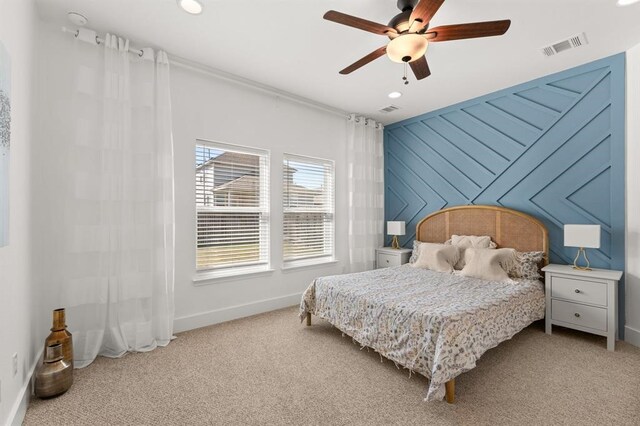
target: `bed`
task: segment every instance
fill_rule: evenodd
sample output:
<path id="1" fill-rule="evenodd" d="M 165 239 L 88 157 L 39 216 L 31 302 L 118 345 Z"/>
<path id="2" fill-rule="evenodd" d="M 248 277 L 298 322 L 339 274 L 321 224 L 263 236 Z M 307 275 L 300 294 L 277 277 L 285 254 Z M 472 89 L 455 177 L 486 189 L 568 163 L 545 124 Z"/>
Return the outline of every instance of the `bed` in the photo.
<path id="1" fill-rule="evenodd" d="M 492 282 L 403 265 L 395 267 L 357 273 L 317 278 L 303 294 L 300 307 L 300 318 L 310 326 L 312 314 L 324 319 L 363 346 L 372 348 L 385 357 L 404 367 L 429 379 L 425 401 L 446 400 L 450 403 L 454 402 L 456 376 L 475 367 L 477 360 L 488 350 L 509 339 L 533 322 L 543 318 L 545 305 L 543 284 L 537 280 L 517 280 L 510 282 Z M 548 257 L 548 234 L 544 225 L 533 217 L 515 210 L 494 206 L 459 206 L 440 210 L 428 216 L 417 224 L 416 239 L 421 242 L 444 243 L 452 234 L 465 235 L 489 235 L 499 247 L 511 247 L 521 252 L 543 251 L 546 259 L 538 266 L 543 267 Z"/>

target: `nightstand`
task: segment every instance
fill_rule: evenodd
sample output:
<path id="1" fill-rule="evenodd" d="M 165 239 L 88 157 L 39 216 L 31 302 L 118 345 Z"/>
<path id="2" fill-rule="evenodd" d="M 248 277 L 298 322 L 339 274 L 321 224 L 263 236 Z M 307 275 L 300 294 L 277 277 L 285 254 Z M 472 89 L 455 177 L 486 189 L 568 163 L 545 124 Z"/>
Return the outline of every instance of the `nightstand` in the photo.
<path id="1" fill-rule="evenodd" d="M 622 271 L 598 269 L 587 271 L 573 269 L 571 265 L 563 265 L 549 264 L 541 270 L 545 272 L 545 287 L 546 309 L 545 328 L 547 334 L 551 334 L 553 324 L 607 337 L 607 350 L 614 351 L 617 332 L 617 296 L 618 282 L 622 276 Z"/>
<path id="2" fill-rule="evenodd" d="M 403 264 L 408 263 L 411 255 L 412 250 L 405 248 L 396 249 L 389 247 L 384 247 L 376 249 L 376 269 L 383 268 L 394 266 L 399 266 Z"/>

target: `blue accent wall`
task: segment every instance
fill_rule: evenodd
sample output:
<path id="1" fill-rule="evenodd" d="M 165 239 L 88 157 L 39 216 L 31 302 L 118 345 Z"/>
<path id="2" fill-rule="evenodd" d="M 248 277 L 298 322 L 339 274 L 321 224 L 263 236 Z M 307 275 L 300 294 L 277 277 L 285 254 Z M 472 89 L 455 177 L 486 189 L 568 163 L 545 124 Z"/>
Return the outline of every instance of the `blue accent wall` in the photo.
<path id="1" fill-rule="evenodd" d="M 445 207 L 469 204 L 501 205 L 523 211 L 542 220 L 550 232 L 550 260 L 554 263 L 572 263 L 577 249 L 563 247 L 563 225 L 569 223 L 602 225 L 602 246 L 599 250 L 589 249 L 588 253 L 594 267 L 624 270 L 625 194 L 625 62 L 623 53 L 387 126 L 384 135 L 385 157 L 385 219 L 407 221 L 407 235 L 400 239 L 403 246 L 411 247 L 417 222 L 430 213 Z M 619 289 L 620 335 L 624 324 L 624 287 L 621 283 Z"/>

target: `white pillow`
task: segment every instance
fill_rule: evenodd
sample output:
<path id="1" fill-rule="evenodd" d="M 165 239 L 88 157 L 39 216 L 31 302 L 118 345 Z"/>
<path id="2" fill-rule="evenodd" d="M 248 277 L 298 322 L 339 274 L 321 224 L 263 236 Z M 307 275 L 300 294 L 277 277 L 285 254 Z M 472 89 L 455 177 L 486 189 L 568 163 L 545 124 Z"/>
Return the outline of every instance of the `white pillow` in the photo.
<path id="1" fill-rule="evenodd" d="M 461 272 L 461 275 L 478 278 L 491 281 L 511 281 L 507 272 L 512 266 L 516 259 L 516 250 L 509 248 L 498 249 L 482 248 L 467 248 L 464 254 L 466 263 Z"/>
<path id="2" fill-rule="evenodd" d="M 465 258 L 464 253 L 467 248 L 487 248 L 494 249 L 498 246 L 492 241 L 490 236 L 459 235 L 453 234 L 450 239 L 444 244 L 451 244 L 460 247 L 460 259 L 454 266 L 456 270 L 460 270 L 464 268 L 465 264 Z"/>
<path id="3" fill-rule="evenodd" d="M 428 269 L 440 272 L 452 272 L 454 268 L 453 267 L 459 259 L 459 251 L 458 247 L 451 245 L 428 243 L 420 243 L 418 247 L 418 257 L 412 266 L 418 268 Z"/>
<path id="4" fill-rule="evenodd" d="M 495 248 L 496 244 L 492 242 L 490 236 L 459 235 L 453 234 L 451 237 L 451 244 L 463 247 L 464 248 Z"/>

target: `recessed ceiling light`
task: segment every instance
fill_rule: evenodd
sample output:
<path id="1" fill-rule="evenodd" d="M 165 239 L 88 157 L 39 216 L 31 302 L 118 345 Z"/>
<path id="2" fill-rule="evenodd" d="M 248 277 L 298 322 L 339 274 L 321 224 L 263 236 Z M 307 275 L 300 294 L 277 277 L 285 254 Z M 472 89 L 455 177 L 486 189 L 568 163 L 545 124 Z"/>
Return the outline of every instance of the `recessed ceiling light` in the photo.
<path id="1" fill-rule="evenodd" d="M 392 99 L 396 99 L 401 97 L 402 95 L 402 93 L 398 92 L 392 92 L 388 94 L 388 97 Z"/>
<path id="2" fill-rule="evenodd" d="M 627 6 L 636 3 L 640 0 L 618 0 L 617 3 L 620 6 Z"/>
<path id="3" fill-rule="evenodd" d="M 201 3 L 197 0 L 177 0 L 178 3 L 182 9 L 191 14 L 192 14 L 196 15 L 201 13 L 203 9 L 203 7 Z"/>

